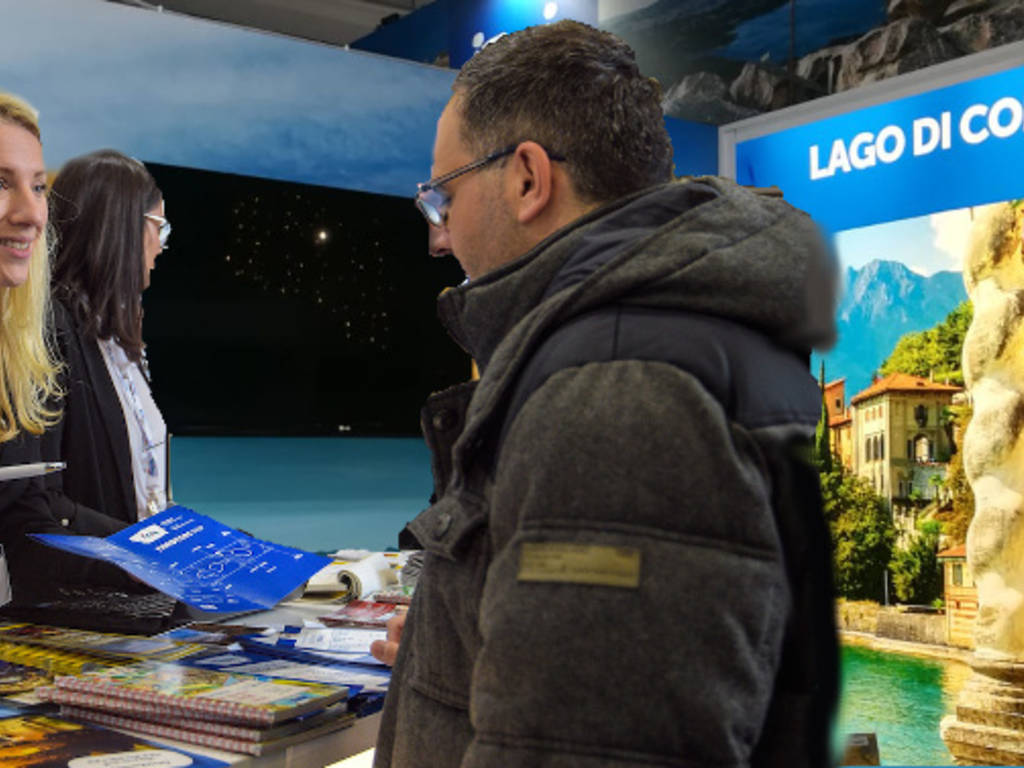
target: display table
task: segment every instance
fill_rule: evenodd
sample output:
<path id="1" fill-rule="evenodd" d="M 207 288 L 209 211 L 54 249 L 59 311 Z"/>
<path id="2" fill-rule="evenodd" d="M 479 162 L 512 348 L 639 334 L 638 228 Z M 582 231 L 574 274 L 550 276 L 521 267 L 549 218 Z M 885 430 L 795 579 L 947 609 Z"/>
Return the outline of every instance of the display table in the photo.
<path id="1" fill-rule="evenodd" d="M 322 768 L 375 746 L 381 716 L 380 712 L 357 719 L 351 727 L 320 736 L 262 756 L 253 756 L 210 749 L 196 745 L 132 731 L 127 732 L 151 742 L 163 744 L 186 751 L 204 755 L 229 763 L 234 768 Z"/>
<path id="2" fill-rule="evenodd" d="M 356 719 L 352 726 L 304 741 L 266 755 L 254 756 L 211 749 L 192 744 L 132 731 L 125 731 L 148 741 L 211 757 L 229 763 L 234 768 L 256 767 L 261 768 L 322 768 L 375 746 L 381 715 L 377 713 Z M 338 603 L 305 598 L 283 603 L 272 610 L 232 618 L 231 623 L 257 627 L 263 626 L 302 625 L 305 620 L 313 620 L 338 608 Z"/>

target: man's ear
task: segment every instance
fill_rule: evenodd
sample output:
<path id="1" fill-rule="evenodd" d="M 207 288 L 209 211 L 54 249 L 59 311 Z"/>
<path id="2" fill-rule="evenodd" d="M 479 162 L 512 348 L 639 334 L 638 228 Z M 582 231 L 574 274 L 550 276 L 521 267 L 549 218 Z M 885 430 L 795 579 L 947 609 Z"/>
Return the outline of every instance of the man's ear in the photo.
<path id="1" fill-rule="evenodd" d="M 519 144 L 510 161 L 513 167 L 511 173 L 514 185 L 516 217 L 520 224 L 529 224 L 550 208 L 554 192 L 552 163 L 544 149 L 537 142 L 527 141 Z"/>

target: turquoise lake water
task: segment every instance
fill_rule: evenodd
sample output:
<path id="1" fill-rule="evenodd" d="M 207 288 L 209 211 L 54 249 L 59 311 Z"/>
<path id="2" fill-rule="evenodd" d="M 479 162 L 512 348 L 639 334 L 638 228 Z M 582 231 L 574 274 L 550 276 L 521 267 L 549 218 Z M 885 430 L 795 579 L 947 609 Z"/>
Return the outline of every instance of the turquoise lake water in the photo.
<path id="1" fill-rule="evenodd" d="M 312 551 L 332 551 L 339 548 L 383 549 L 396 546 L 398 531 L 427 504 L 432 488 L 428 451 L 420 438 L 174 438 L 172 445 L 173 494 L 177 502 L 258 537 Z M 938 726 L 943 715 L 953 710 L 955 698 L 969 671 L 967 665 L 875 651 L 858 647 L 844 647 L 842 659 L 843 691 L 837 733 L 876 732 L 883 765 L 951 765 L 951 757 L 939 737 Z"/>
<path id="2" fill-rule="evenodd" d="M 882 765 L 921 766 L 952 765 L 952 758 L 939 735 L 939 724 L 943 716 L 953 712 L 956 696 L 970 672 L 969 666 L 958 662 L 928 659 L 900 654 L 884 653 L 861 647 L 844 646 L 842 653 L 842 695 L 837 730 L 840 736 L 851 733 L 874 732 L 877 737 Z"/>

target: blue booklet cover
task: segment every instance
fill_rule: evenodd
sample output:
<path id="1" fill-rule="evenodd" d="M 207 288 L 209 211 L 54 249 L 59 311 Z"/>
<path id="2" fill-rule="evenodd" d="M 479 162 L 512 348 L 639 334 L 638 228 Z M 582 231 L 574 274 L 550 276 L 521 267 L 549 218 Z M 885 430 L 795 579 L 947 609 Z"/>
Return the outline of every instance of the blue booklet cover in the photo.
<path id="1" fill-rule="evenodd" d="M 249 647 L 243 649 L 227 649 L 220 653 L 202 656 L 194 655 L 178 662 L 183 665 L 214 669 L 224 672 L 239 672 L 269 677 L 346 686 L 349 690 L 349 698 L 353 698 L 364 689 L 375 691 L 386 691 L 391 677 L 390 669 L 378 669 L 356 664 L 328 663 L 320 661 L 312 662 L 300 659 L 262 653 Z"/>
<path id="2" fill-rule="evenodd" d="M 113 563 L 162 592 L 204 611 L 237 612 L 271 608 L 308 580 L 310 576 L 330 563 L 329 558 L 255 538 L 181 506 L 174 506 L 105 538 L 52 534 L 29 534 L 46 544 L 72 553 Z"/>

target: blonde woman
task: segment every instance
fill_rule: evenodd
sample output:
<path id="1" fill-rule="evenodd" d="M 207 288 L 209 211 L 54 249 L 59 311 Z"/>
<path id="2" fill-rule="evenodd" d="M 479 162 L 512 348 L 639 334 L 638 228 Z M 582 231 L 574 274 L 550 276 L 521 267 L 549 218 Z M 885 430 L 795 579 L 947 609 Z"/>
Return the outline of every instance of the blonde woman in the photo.
<path id="1" fill-rule="evenodd" d="M 16 97 L 0 92 L 0 466 L 32 463 L 55 457 L 44 456 L 40 435 L 60 422 L 60 403 L 56 376 L 60 365 L 52 359 L 45 329 L 49 314 L 49 277 L 47 242 L 48 208 L 45 167 L 38 123 L 33 108 Z M 53 550 L 27 537 L 27 533 L 73 533 L 105 536 L 124 527 L 124 523 L 71 501 L 63 494 L 59 473 L 46 479 L 34 478 L 0 482 L 0 543 L 4 547 L 15 600 L 29 601 L 48 594 L 56 584 L 90 582 L 128 588 L 136 583 L 118 568 Z"/>
<path id="2" fill-rule="evenodd" d="M 16 97 L 0 93 L 0 443 L 9 441 L 23 430 L 39 435 L 58 415 L 46 405 L 56 388 L 56 367 L 44 342 L 44 325 L 49 293 L 46 227 L 48 218 L 46 191 L 46 170 L 43 159 L 38 123 L 31 107 Z"/>

